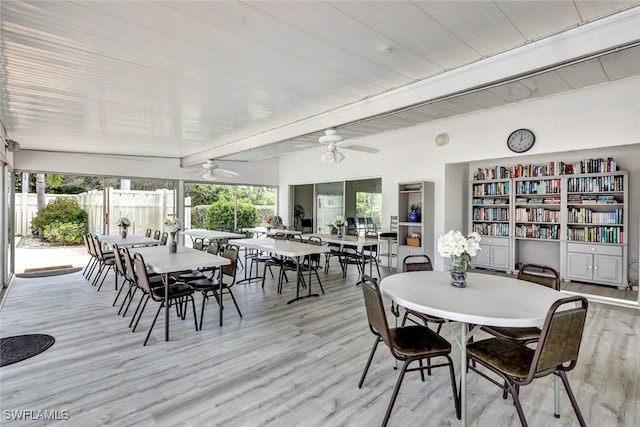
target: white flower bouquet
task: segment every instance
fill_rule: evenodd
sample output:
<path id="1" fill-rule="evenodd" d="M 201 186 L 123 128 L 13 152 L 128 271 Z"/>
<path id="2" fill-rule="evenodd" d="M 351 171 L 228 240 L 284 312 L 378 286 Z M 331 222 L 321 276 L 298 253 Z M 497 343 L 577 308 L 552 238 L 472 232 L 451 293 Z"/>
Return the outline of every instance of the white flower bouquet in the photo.
<path id="1" fill-rule="evenodd" d="M 171 233 L 173 237 L 178 231 L 182 229 L 182 225 L 179 219 L 174 217 L 172 218 L 167 218 L 164 222 L 165 225 L 169 233 Z"/>
<path id="2" fill-rule="evenodd" d="M 438 238 L 438 244 L 437 246 L 439 254 L 443 257 L 460 258 L 469 263 L 471 262 L 471 258 L 475 256 L 480 247 L 481 236 L 476 232 L 469 233 L 466 237 L 459 231 L 451 230 Z"/>
<path id="3" fill-rule="evenodd" d="M 116 225 L 122 228 L 128 228 L 131 224 L 130 220 L 126 217 L 122 217 L 117 221 Z"/>
<path id="4" fill-rule="evenodd" d="M 344 217 L 339 215 L 340 216 L 336 216 L 333 221 L 332 224 L 335 228 L 339 228 L 344 226 L 345 224 L 345 219 Z"/>

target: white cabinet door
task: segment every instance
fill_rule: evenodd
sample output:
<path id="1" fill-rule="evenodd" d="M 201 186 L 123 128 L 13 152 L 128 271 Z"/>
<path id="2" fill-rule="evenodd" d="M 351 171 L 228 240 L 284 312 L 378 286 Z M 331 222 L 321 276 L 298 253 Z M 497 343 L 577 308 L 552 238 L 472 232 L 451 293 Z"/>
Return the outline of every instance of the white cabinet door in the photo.
<path id="1" fill-rule="evenodd" d="M 622 285 L 621 281 L 622 263 L 622 258 L 617 256 L 597 255 L 593 255 L 593 280 L 621 285 Z"/>
<path id="2" fill-rule="evenodd" d="M 491 250 L 491 263 L 492 267 L 503 269 L 509 269 L 509 246 L 494 246 Z"/>
<path id="3" fill-rule="evenodd" d="M 491 245 L 485 244 L 480 245 L 481 250 L 477 252 L 475 257 L 473 258 L 472 265 L 479 267 L 491 267 Z"/>
<path id="4" fill-rule="evenodd" d="M 567 278 L 578 280 L 592 280 L 592 263 L 593 255 L 591 254 L 567 252 Z"/>

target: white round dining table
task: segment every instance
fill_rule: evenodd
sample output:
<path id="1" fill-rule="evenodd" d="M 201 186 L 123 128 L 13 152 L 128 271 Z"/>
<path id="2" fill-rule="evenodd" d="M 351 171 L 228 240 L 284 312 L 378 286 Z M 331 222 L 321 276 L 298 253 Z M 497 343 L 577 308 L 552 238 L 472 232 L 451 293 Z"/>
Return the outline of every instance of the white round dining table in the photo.
<path id="1" fill-rule="evenodd" d="M 471 272 L 467 273 L 467 286 L 463 288 L 452 287 L 450 271 L 416 271 L 396 274 L 384 278 L 380 284 L 381 291 L 401 306 L 422 313 L 440 317 L 450 321 L 460 322 L 461 326 L 460 340 L 457 342 L 461 349 L 460 387 L 461 399 L 461 424 L 466 427 L 466 342 L 481 325 L 509 327 L 542 327 L 548 310 L 555 301 L 567 295 L 547 287 L 510 277 Z M 475 326 L 469 331 L 469 325 Z"/>

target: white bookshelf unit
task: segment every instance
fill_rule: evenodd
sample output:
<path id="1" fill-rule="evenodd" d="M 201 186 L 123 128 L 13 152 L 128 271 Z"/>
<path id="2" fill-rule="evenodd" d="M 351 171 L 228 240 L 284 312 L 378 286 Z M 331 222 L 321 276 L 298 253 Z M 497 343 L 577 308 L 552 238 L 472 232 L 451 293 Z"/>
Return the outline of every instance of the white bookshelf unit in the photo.
<path id="1" fill-rule="evenodd" d="M 423 182 L 410 182 L 398 184 L 398 228 L 397 269 L 401 272 L 403 259 L 408 255 L 419 254 L 426 254 L 434 263 L 434 209 L 433 205 L 434 195 L 434 184 L 431 182 Z M 419 246 L 413 246 L 407 245 L 407 238 L 413 233 L 418 233 L 421 237 Z M 409 216 L 412 205 L 421 207 L 418 209 L 419 219 L 417 222 L 409 222 Z"/>

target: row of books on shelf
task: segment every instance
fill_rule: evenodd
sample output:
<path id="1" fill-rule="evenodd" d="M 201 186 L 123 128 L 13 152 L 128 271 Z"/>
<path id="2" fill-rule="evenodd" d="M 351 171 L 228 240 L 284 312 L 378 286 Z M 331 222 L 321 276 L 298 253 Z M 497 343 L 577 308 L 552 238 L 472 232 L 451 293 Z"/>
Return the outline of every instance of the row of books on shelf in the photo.
<path id="1" fill-rule="evenodd" d="M 560 237 L 560 225 L 553 225 L 523 224 L 515 227 L 515 237 L 524 238 L 529 238 L 551 240 L 558 240 Z"/>
<path id="2" fill-rule="evenodd" d="M 510 204 L 508 199 L 504 199 L 482 198 L 483 199 L 474 198 L 472 202 L 474 206 L 487 205 L 506 205 Z"/>
<path id="3" fill-rule="evenodd" d="M 611 157 L 606 158 L 586 159 L 571 163 L 567 163 L 560 161 L 550 162 L 544 165 L 523 164 L 517 164 L 510 168 L 502 166 L 495 166 L 492 168 L 478 168 L 473 175 L 473 180 L 487 180 L 511 178 L 526 177 L 535 177 L 574 174 L 593 173 L 605 173 L 618 171 L 619 167 L 616 161 Z"/>
<path id="4" fill-rule="evenodd" d="M 620 207 L 608 212 L 595 212 L 590 209 L 584 208 L 569 208 L 567 214 L 567 221 L 571 223 L 600 224 L 623 224 L 623 209 Z"/>
<path id="5" fill-rule="evenodd" d="M 482 221 L 508 221 L 510 216 L 509 215 L 509 208 L 482 208 L 474 207 L 472 214 L 473 220 Z"/>
<path id="6" fill-rule="evenodd" d="M 516 194 L 520 195 L 521 194 L 531 195 L 532 194 L 556 194 L 560 193 L 561 189 L 561 179 L 549 179 L 551 180 L 531 181 L 519 181 L 515 183 L 516 190 Z"/>
<path id="7" fill-rule="evenodd" d="M 490 195 L 488 196 L 504 195 L 508 195 L 510 190 L 509 181 L 504 182 L 486 183 L 473 185 L 473 195 L 479 196 Z"/>
<path id="8" fill-rule="evenodd" d="M 561 200 L 559 196 L 554 196 L 552 197 L 542 197 L 532 198 L 520 197 L 516 197 L 515 202 L 517 205 L 536 204 L 560 204 Z"/>
<path id="9" fill-rule="evenodd" d="M 568 228 L 568 239 L 571 241 L 575 241 L 595 243 L 607 243 L 622 244 L 624 241 L 624 231 L 619 227 L 611 227 L 601 226 L 591 227 L 578 228 Z"/>
<path id="10" fill-rule="evenodd" d="M 558 211 L 541 208 L 517 208 L 515 214 L 515 221 L 542 222 L 560 222 L 560 212 Z"/>
<path id="11" fill-rule="evenodd" d="M 473 179 L 476 180 L 490 180 L 512 178 L 512 169 L 507 167 L 499 166 L 495 166 L 492 168 L 479 168 L 474 172 Z"/>
<path id="12" fill-rule="evenodd" d="M 620 175 L 616 176 L 601 176 L 591 177 L 569 178 L 567 181 L 569 192 L 602 192 L 611 191 L 620 192 L 624 191 L 624 177 Z"/>
<path id="13" fill-rule="evenodd" d="M 569 194 L 567 200 L 568 204 L 572 205 L 575 204 L 601 204 L 608 205 L 622 203 L 620 200 L 613 195 L 580 194 Z"/>
<path id="14" fill-rule="evenodd" d="M 472 223 L 472 231 L 476 232 L 482 236 L 509 237 L 509 224 L 501 223 Z"/>

